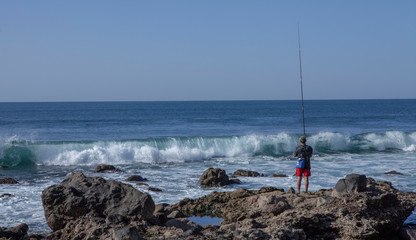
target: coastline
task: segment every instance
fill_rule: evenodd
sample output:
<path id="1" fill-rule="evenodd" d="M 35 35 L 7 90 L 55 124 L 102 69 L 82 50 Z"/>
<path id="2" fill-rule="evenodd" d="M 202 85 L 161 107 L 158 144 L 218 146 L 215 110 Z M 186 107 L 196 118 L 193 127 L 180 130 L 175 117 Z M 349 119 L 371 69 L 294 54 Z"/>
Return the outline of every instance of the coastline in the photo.
<path id="1" fill-rule="evenodd" d="M 402 227 L 403 222 L 411 213 L 416 205 L 416 192 L 402 192 L 394 188 L 389 182 L 379 181 L 360 175 L 348 175 L 345 179 L 341 179 L 333 189 L 323 189 L 313 192 L 296 194 L 293 189 L 285 190 L 272 187 L 264 187 L 258 190 L 239 189 L 229 192 L 214 192 L 197 199 L 186 198 L 174 204 L 159 204 L 155 206 L 150 196 L 135 189 L 127 184 L 98 177 L 88 177 L 80 173 L 74 173 L 61 183 L 44 190 L 42 195 L 47 221 L 54 231 L 46 234 L 30 235 L 34 239 L 83 239 L 89 237 L 93 239 L 175 239 L 179 237 L 183 239 L 340 239 L 397 239 L 406 229 Z M 202 226 L 188 220 L 192 216 L 212 216 L 224 219 L 219 226 L 212 225 Z M 127 196 L 138 194 L 148 200 L 138 201 Z M 98 195 L 102 200 L 99 204 L 87 194 Z M 90 186 L 82 191 L 81 185 Z M 53 193 L 53 197 L 47 194 L 49 190 Z M 344 189 L 338 185 L 344 182 Z M 56 224 L 57 219 L 61 219 L 60 224 Z M 112 190 L 107 192 L 101 189 Z M 52 199 L 49 203 L 46 199 Z"/>

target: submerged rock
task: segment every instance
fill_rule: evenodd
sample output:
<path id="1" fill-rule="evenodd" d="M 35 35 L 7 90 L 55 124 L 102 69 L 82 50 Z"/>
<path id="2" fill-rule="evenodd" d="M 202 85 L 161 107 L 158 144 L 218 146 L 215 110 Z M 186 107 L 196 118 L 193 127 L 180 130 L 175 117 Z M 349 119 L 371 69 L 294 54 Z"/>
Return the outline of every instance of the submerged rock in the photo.
<path id="1" fill-rule="evenodd" d="M 386 172 L 383 174 L 390 175 L 404 175 L 402 173 L 395 171 L 388 171 L 390 172 Z"/>
<path id="2" fill-rule="evenodd" d="M 236 171 L 233 174 L 233 176 L 251 177 L 261 177 L 265 175 L 259 173 L 255 171 L 251 171 L 243 170 L 240 169 Z"/>
<path id="3" fill-rule="evenodd" d="M 111 165 L 107 165 L 103 164 L 105 165 L 98 165 L 95 170 L 96 173 L 111 172 L 121 172 L 121 170 Z"/>
<path id="4" fill-rule="evenodd" d="M 213 169 L 215 168 L 210 168 L 206 170 L 205 170 L 201 177 L 200 178 L 198 183 L 202 186 L 205 187 L 218 187 L 236 183 L 239 183 L 239 180 L 235 179 L 230 180 L 225 171 L 226 170 L 218 169 L 220 168 Z"/>
<path id="5" fill-rule="evenodd" d="M 138 182 L 143 181 L 147 181 L 147 179 L 142 177 L 138 175 L 135 175 L 131 176 L 124 181 L 135 182 L 135 181 Z"/>
<path id="6" fill-rule="evenodd" d="M 15 179 L 8 177 L 0 179 L 0 184 L 18 184 L 18 180 L 17 182 Z"/>
<path id="7" fill-rule="evenodd" d="M 273 174 L 272 177 L 277 177 L 282 178 L 289 177 L 287 175 L 283 174 Z"/>

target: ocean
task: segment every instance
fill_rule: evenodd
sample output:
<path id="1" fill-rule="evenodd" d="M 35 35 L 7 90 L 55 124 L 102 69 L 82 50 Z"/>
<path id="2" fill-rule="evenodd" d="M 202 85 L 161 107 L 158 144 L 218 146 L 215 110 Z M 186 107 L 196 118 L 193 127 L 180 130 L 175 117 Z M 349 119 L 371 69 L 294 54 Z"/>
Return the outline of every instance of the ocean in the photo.
<path id="1" fill-rule="evenodd" d="M 296 101 L 178 101 L 174 102 L 75 102 L 43 103 L 0 103 L 0 167 L 0 178 L 11 177 L 19 181 L 18 185 L 0 185 L 0 195 L 7 193 L 13 196 L 0 198 L 0 226 L 9 227 L 24 222 L 28 224 L 32 233 L 50 232 L 44 217 L 41 196 L 42 190 L 65 179 L 71 172 L 82 171 L 88 176 L 98 176 L 123 182 L 128 176 L 137 175 L 147 178 L 150 186 L 160 188 L 163 192 L 151 192 L 145 187 L 129 183 L 139 190 L 150 194 L 156 203 L 175 203 L 184 198 L 197 198 L 215 191 L 231 191 L 239 188 L 258 189 L 264 186 L 271 186 L 287 190 L 291 187 L 296 188 L 295 167 L 296 161 L 291 155 L 303 133 L 301 102 Z M 416 192 L 416 100 L 305 100 L 305 115 L 307 142 L 314 150 L 311 166 L 310 191 L 334 187 L 338 180 L 351 173 L 364 174 L 379 181 L 391 181 L 394 187 L 402 191 Z M 203 189 L 198 184 L 199 177 L 208 167 L 221 168 L 230 174 L 239 169 L 256 171 L 266 176 L 256 178 L 240 178 L 241 184 L 218 188 Z M 122 173 L 93 173 L 98 164 L 111 164 L 121 169 Z M 404 175 L 387 175 L 383 173 L 395 170 Z M 274 178 L 272 174 L 286 174 L 286 178 Z"/>

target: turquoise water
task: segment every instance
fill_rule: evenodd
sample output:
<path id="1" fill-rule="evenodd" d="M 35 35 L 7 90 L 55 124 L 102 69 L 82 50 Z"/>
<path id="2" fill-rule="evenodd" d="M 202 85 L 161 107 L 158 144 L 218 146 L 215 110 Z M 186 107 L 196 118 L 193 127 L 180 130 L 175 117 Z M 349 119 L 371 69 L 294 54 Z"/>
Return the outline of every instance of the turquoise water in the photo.
<path id="1" fill-rule="evenodd" d="M 263 186 L 273 186 L 286 189 L 295 187 L 296 181 L 293 176 L 295 162 L 291 155 L 302 132 L 301 106 L 299 101 L 209 101 L 205 102 L 119 102 L 33 103 L 0 103 L 0 165 L 6 167 L 0 169 L 0 178 L 12 177 L 19 181 L 19 185 L 0 185 L 0 194 L 11 193 L 12 197 L 0 198 L 0 221 L 3 226 L 14 226 L 21 222 L 27 222 L 33 232 L 49 231 L 44 218 L 40 195 L 42 190 L 65 179 L 68 174 L 74 171 L 83 171 L 88 176 L 98 176 L 121 181 L 134 174 L 138 174 L 148 179 L 151 186 L 161 188 L 163 192 L 148 192 L 146 188 L 134 185 L 138 190 L 150 193 L 156 203 L 174 203 L 186 197 L 196 198 L 214 191 L 229 191 L 239 188 L 258 189 Z M 326 100 L 322 101 L 305 101 L 306 130 L 308 142 L 314 149 L 310 190 L 314 191 L 323 188 L 332 188 L 339 179 L 350 173 L 364 174 L 377 180 L 391 181 L 395 187 L 403 191 L 416 191 L 416 176 L 414 165 L 416 158 L 416 100 Z M 241 178 L 242 184 L 229 186 L 224 188 L 202 189 L 197 184 L 200 174 L 209 167 L 221 167 L 230 174 L 238 169 L 254 170 L 267 175 L 262 178 Z M 122 169 L 124 173 L 110 174 L 95 174 L 94 169 L 97 164 L 112 164 Z M 384 173 L 395 169 L 404 175 L 385 175 Z M 274 173 L 288 175 L 288 178 L 271 178 Z"/>

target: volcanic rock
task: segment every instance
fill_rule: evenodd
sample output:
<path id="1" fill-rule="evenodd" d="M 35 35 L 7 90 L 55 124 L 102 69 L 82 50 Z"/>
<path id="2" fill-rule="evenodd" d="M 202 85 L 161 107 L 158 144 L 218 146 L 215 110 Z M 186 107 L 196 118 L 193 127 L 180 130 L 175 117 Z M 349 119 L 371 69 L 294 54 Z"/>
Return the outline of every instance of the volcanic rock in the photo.
<path id="1" fill-rule="evenodd" d="M 0 239 L 11 239 L 9 240 L 16 239 L 28 239 L 28 237 L 27 233 L 29 229 L 28 225 L 24 223 L 23 223 L 19 225 L 18 226 L 10 228 L 6 228 L 0 227 Z"/>
<path id="2" fill-rule="evenodd" d="M 95 170 L 96 173 L 111 172 L 121 172 L 121 170 L 111 165 L 98 165 Z"/>
<path id="3" fill-rule="evenodd" d="M 87 226 L 89 221 L 96 220 L 93 218 L 100 218 L 104 219 L 109 216 L 118 215 L 133 219 L 138 218 L 146 220 L 151 218 L 154 210 L 154 203 L 150 195 L 140 192 L 129 185 L 114 181 L 106 180 L 99 177 L 86 177 L 82 172 L 77 172 L 72 174 L 60 184 L 49 187 L 42 192 L 42 200 L 45 212 L 46 221 L 52 230 L 56 231 L 68 226 L 72 222 L 76 222 L 81 219 Z M 73 226 L 79 223 L 72 223 Z"/>
<path id="4" fill-rule="evenodd" d="M 251 177 L 257 177 L 264 176 L 264 175 L 259 173 L 255 171 L 251 171 L 243 170 L 240 169 L 236 171 L 233 174 L 233 176 Z"/>
<path id="5" fill-rule="evenodd" d="M 217 187 L 224 186 L 230 184 L 239 183 L 239 179 L 231 179 L 231 181 L 224 170 L 218 168 L 214 169 L 215 168 L 210 168 L 205 171 L 204 172 L 200 178 L 198 183 L 202 186 L 205 187 Z"/>
<path id="6" fill-rule="evenodd" d="M 388 171 L 390 172 L 386 172 L 383 174 L 390 175 L 404 175 L 402 173 L 395 171 Z"/>
<path id="7" fill-rule="evenodd" d="M 339 196 L 343 194 L 349 194 L 361 192 L 365 191 L 367 182 L 367 179 L 365 175 L 352 174 L 345 176 L 345 179 L 340 179 L 337 183 L 334 188 L 334 196 Z"/>
<path id="8" fill-rule="evenodd" d="M 17 182 L 16 180 L 12 178 L 7 177 L 5 178 L 0 179 L 0 184 L 18 184 L 18 180 Z"/>
<path id="9" fill-rule="evenodd" d="M 147 181 L 147 179 L 142 177 L 138 175 L 135 175 L 131 176 L 124 181 L 134 182 Z"/>
<path id="10" fill-rule="evenodd" d="M 272 177 L 281 177 L 279 178 L 289 177 L 287 175 L 283 174 L 273 174 Z"/>

